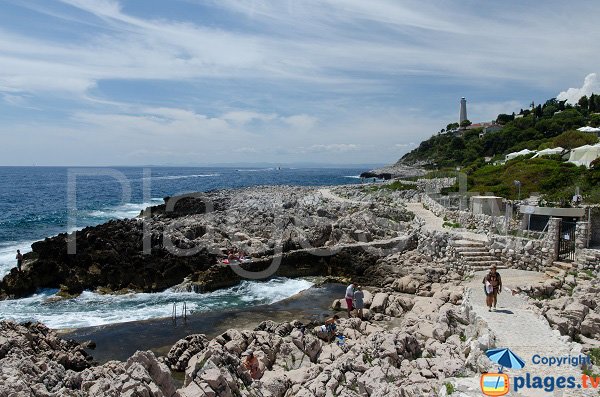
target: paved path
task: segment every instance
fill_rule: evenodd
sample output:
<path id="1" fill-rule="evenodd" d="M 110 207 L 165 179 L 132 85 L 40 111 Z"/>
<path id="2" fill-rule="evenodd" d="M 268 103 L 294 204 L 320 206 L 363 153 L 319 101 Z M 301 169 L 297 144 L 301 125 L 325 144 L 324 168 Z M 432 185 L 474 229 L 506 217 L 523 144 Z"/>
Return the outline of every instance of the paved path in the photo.
<path id="1" fill-rule="evenodd" d="M 424 229 L 430 231 L 440 231 L 450 233 L 460 238 L 469 240 L 482 241 L 487 241 L 487 235 L 464 231 L 458 231 L 451 228 L 443 227 L 444 220 L 429 210 L 423 207 L 422 203 L 418 202 L 419 203 L 407 203 L 407 209 L 415 214 L 415 216 L 424 222 Z"/>
<path id="2" fill-rule="evenodd" d="M 329 199 L 335 201 L 348 203 L 365 205 L 366 203 L 361 201 L 353 200 L 346 198 L 340 196 L 332 192 L 330 188 L 320 188 L 322 189 L 318 189 L 318 191 L 321 195 L 324 198 Z"/>
<path id="3" fill-rule="evenodd" d="M 537 354 L 548 357 L 553 356 L 559 357 L 580 354 L 577 349 L 579 345 L 567 342 L 558 332 L 551 329 L 547 321 L 533 311 L 525 299 L 518 295 L 512 295 L 511 290 L 518 286 L 528 286 L 544 280 L 547 276 L 542 273 L 509 269 L 501 271 L 504 289 L 499 296 L 497 312 L 489 312 L 485 302 L 482 280 L 486 272 L 476 272 L 473 280 L 468 284 L 469 294 L 475 313 L 483 319 L 496 336 L 496 347 L 501 348 L 505 347 L 509 348 L 527 362 L 525 368 L 518 370 L 505 369 L 505 373 L 509 374 L 512 382 L 512 375 L 522 376 L 529 372 L 532 377 L 537 376 L 543 377 L 550 376 L 574 376 L 577 382 L 581 382 L 581 370 L 570 366 L 552 367 L 532 364 L 532 357 Z M 515 393 L 512 388 L 507 396 L 530 396 L 534 397 L 563 396 L 599 396 L 599 390 L 594 391 L 581 389 L 565 390 L 556 390 L 553 394 L 540 389 L 521 389 L 520 393 Z M 470 384 L 475 389 L 457 396 L 481 396 L 479 389 L 479 378 L 459 380 L 459 384 Z"/>

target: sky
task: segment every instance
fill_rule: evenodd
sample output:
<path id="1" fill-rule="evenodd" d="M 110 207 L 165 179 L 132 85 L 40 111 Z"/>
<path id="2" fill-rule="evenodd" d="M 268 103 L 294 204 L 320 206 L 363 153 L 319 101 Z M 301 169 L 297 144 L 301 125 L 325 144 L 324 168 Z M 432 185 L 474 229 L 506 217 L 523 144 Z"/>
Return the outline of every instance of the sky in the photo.
<path id="1" fill-rule="evenodd" d="M 0 165 L 198 165 L 263 162 L 280 163 L 308 162 L 338 164 L 391 163 L 458 118 L 460 96 L 467 98 L 468 117 L 472 122 L 489 121 L 501 113 L 510 113 L 557 96 L 576 101 L 581 94 L 600 93 L 599 71 L 600 5 L 599 1 L 489 2 L 468 0 L 437 2 L 382 0 L 119 0 L 0 0 Z"/>

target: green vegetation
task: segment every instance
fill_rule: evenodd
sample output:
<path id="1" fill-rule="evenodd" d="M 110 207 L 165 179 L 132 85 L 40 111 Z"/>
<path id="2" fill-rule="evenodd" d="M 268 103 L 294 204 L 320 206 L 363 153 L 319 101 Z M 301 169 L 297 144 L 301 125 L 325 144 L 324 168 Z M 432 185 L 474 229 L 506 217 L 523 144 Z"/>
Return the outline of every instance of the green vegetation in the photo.
<path id="1" fill-rule="evenodd" d="M 458 228 L 459 228 L 461 227 L 460 223 L 456 223 L 447 221 L 443 223 L 443 227 Z"/>
<path id="2" fill-rule="evenodd" d="M 453 384 L 449 382 L 445 383 L 446 390 L 446 394 L 449 395 L 453 394 L 455 392 L 455 388 Z"/>
<path id="3" fill-rule="evenodd" d="M 597 365 L 595 366 L 600 366 L 600 348 L 593 348 L 589 350 L 589 355 L 592 362 L 592 364 Z"/>
<path id="4" fill-rule="evenodd" d="M 532 155 L 519 157 L 500 165 L 492 165 L 505 158 L 506 154 L 526 149 L 533 150 L 560 147 L 568 149 L 598 142 L 597 134 L 576 131 L 579 127 L 587 125 L 600 126 L 600 98 L 597 94 L 582 98 L 576 106 L 554 99 L 520 112 L 519 116 L 504 114 L 498 115 L 496 122 L 504 127 L 500 131 L 484 133 L 482 128 L 467 129 L 463 131 L 447 133 L 442 129 L 440 133 L 421 143 L 419 147 L 404 156 L 401 160 L 406 163 L 426 163 L 426 167 L 432 170 L 426 177 L 455 176 L 458 168 L 468 176 L 468 190 L 473 192 L 490 193 L 517 200 L 518 188 L 514 183 L 515 179 L 521 182 L 521 198 L 528 197 L 531 192 L 540 192 L 548 205 L 568 206 L 575 192 L 575 186 L 579 186 L 584 202 L 600 204 L 600 161 L 595 161 L 589 169 L 571 164 L 561 155 L 548 156 L 532 159 Z M 447 130 L 457 130 L 457 123 L 447 125 Z M 441 192 L 446 193 L 458 190 L 458 185 Z M 492 161 L 486 162 L 486 156 Z"/>
<path id="5" fill-rule="evenodd" d="M 405 184 L 399 181 L 395 181 L 391 183 L 386 183 L 377 185 L 367 186 L 363 188 L 363 191 L 375 192 L 381 190 L 397 191 L 408 190 L 414 190 L 417 186 L 410 184 Z"/>

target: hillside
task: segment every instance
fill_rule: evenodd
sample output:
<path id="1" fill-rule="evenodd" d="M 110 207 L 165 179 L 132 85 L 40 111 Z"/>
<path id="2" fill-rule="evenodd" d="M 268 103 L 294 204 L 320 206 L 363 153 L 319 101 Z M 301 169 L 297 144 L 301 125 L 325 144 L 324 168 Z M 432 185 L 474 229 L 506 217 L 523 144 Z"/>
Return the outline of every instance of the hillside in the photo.
<path id="1" fill-rule="evenodd" d="M 591 94 L 590 98 L 583 97 L 576 106 L 552 99 L 531 109 L 523 110 L 518 115 L 499 114 L 495 122 L 503 128 L 499 131 L 484 133 L 484 128 L 475 128 L 458 131 L 453 129 L 457 125 L 448 124 L 449 133 L 443 128 L 439 133 L 424 141 L 418 147 L 401 158 L 398 163 L 407 165 L 418 164 L 430 170 L 454 170 L 458 167 L 468 175 L 468 186 L 470 191 L 491 192 L 509 198 L 517 199 L 517 190 L 514 185 L 514 179 L 522 182 L 522 198 L 532 192 L 541 192 L 547 201 L 567 206 L 578 185 L 586 202 L 600 202 L 600 165 L 594 164 L 590 170 L 566 162 L 565 158 L 560 155 L 533 159 L 525 158 L 530 156 L 520 157 L 499 165 L 492 165 L 499 160 L 504 160 L 506 154 L 526 149 L 533 150 L 560 147 L 567 149 L 598 142 L 597 134 L 577 131 L 582 126 L 600 126 L 600 96 Z"/>

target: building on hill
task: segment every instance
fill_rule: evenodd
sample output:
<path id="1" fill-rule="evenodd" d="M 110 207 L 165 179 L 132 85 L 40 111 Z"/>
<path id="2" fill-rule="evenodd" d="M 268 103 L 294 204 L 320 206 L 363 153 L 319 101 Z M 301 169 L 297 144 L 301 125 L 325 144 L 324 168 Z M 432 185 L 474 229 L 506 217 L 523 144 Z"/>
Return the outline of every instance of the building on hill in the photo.
<path id="1" fill-rule="evenodd" d="M 504 127 L 495 121 L 490 121 L 492 122 L 483 122 L 472 124 L 471 125 L 466 127 L 467 130 L 469 130 L 481 128 L 483 130 L 482 131 L 479 135 L 480 138 L 483 138 L 485 134 L 499 131 Z"/>
<path id="2" fill-rule="evenodd" d="M 467 116 L 466 99 L 465 97 L 462 97 L 460 101 L 460 106 L 459 121 L 459 125 L 462 125 L 463 121 L 468 120 Z"/>

